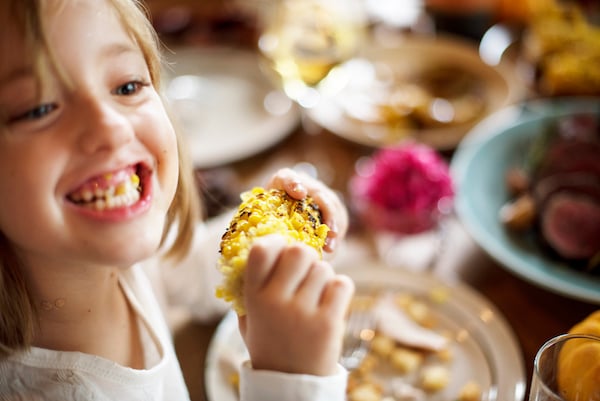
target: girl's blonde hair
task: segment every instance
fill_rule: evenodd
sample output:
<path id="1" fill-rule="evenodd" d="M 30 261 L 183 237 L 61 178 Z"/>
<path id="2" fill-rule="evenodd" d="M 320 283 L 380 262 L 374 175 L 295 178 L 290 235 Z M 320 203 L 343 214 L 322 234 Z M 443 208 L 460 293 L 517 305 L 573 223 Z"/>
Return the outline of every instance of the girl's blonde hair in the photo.
<path id="1" fill-rule="evenodd" d="M 37 325 L 37 308 L 31 298 L 20 268 L 20 262 L 9 241 L 0 230 L 0 358 L 30 347 Z M 179 139 L 178 143 L 179 157 L 179 174 L 175 197 L 168 211 L 161 244 L 166 248 L 164 255 L 168 257 L 180 258 L 187 252 L 192 239 L 194 226 L 200 215 L 200 203 L 191 165 Z M 25 44 L 35 57 L 33 61 L 40 81 L 44 79 L 42 65 L 48 61 L 61 73 L 60 63 L 53 56 L 52 48 L 49 44 L 43 26 L 41 16 L 46 6 L 50 4 L 47 0 L 8 0 L 0 11 L 10 13 L 25 40 Z M 108 0 L 118 15 L 125 29 L 141 50 L 148 66 L 153 84 L 156 88 L 160 88 L 162 61 L 159 41 L 145 9 L 139 0 Z M 175 232 L 175 239 L 167 244 L 165 240 L 172 227 Z M 52 7 L 60 2 L 53 0 Z M 67 76 L 61 74 L 61 78 L 68 80 Z"/>

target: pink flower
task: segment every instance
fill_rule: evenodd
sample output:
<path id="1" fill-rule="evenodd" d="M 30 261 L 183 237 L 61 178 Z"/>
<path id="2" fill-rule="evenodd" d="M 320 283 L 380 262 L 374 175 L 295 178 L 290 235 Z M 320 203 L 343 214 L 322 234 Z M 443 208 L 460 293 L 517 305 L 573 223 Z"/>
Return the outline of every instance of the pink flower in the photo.
<path id="1" fill-rule="evenodd" d="M 350 182 L 350 189 L 355 205 L 367 224 L 380 228 L 399 232 L 414 233 L 428 229 L 435 225 L 442 214 L 447 213 L 451 206 L 454 194 L 452 182 L 447 164 L 436 151 L 425 145 L 412 142 L 406 142 L 399 145 L 380 149 L 364 165 L 357 167 L 357 173 Z"/>

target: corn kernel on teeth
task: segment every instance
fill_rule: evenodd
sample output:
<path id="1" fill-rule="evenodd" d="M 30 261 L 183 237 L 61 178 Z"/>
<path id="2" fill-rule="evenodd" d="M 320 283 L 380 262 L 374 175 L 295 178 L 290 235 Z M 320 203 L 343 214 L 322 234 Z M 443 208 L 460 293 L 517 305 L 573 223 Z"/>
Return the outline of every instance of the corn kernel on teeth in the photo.
<path id="1" fill-rule="evenodd" d="M 142 194 L 142 190 L 141 181 L 139 168 L 130 167 L 115 173 L 108 173 L 99 176 L 87 182 L 79 188 L 67 195 L 67 200 L 82 207 L 98 210 L 111 209 L 129 206 L 137 202 L 140 198 Z"/>
<path id="2" fill-rule="evenodd" d="M 218 267 L 223 275 L 223 280 L 216 290 L 216 296 L 232 304 L 233 309 L 240 315 L 246 314 L 243 303 L 243 274 L 247 261 L 250 248 L 256 238 L 275 233 L 279 234 L 286 238 L 289 242 L 300 241 L 314 248 L 322 255 L 322 251 L 329 229 L 322 221 L 320 211 L 316 203 L 309 197 L 302 200 L 293 199 L 283 190 L 267 190 L 257 187 L 241 195 L 242 202 L 222 237 L 219 250 L 220 254 Z"/>

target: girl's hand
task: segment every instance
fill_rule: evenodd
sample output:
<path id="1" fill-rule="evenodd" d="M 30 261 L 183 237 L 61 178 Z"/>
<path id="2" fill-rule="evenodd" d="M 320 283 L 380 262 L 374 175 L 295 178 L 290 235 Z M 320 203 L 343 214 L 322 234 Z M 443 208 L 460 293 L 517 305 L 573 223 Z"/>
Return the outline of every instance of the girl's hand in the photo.
<path id="1" fill-rule="evenodd" d="M 239 318 L 240 330 L 250 354 L 253 368 L 291 373 L 317 375 L 321 376 L 335 374 L 341 350 L 345 314 L 354 291 L 353 282 L 346 276 L 336 275 L 329 264 L 321 260 L 314 249 L 302 243 L 288 245 L 283 236 L 271 235 L 257 240 L 251 249 L 244 275 L 246 315 Z"/>
<path id="2" fill-rule="evenodd" d="M 330 252 L 334 251 L 340 239 L 344 237 L 347 231 L 349 223 L 348 211 L 343 203 L 337 195 L 328 187 L 322 182 L 303 173 L 300 173 L 288 168 L 284 168 L 276 172 L 267 184 L 267 188 L 273 188 L 285 190 L 292 198 L 300 200 L 308 196 L 312 197 L 319 207 L 323 218 L 323 221 L 330 229 L 324 248 L 325 251 Z"/>

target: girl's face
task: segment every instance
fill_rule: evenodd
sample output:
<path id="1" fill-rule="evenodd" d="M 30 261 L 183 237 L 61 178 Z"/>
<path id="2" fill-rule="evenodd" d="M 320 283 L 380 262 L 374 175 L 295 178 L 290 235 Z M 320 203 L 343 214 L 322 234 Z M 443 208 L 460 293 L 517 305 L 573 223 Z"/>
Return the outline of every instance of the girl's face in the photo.
<path id="1" fill-rule="evenodd" d="M 0 8 L 0 120 L 0 229 L 26 262 L 77 266 L 82 264 L 127 266 L 152 254 L 160 244 L 166 213 L 176 191 L 178 160 L 175 134 L 160 98 L 150 80 L 150 75 L 142 53 L 127 33 L 107 0 L 69 0 L 56 9 L 48 8 L 42 13 L 48 40 L 59 66 L 60 73 L 47 64 L 39 95 L 32 56 L 12 26 L 6 6 Z"/>

